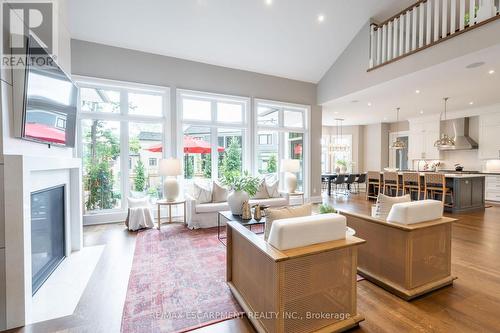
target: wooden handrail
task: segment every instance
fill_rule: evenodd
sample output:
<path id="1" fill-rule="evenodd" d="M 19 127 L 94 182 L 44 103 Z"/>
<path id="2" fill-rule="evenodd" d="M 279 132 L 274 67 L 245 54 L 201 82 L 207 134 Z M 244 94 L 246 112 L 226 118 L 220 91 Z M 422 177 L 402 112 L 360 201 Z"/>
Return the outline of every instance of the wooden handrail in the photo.
<path id="1" fill-rule="evenodd" d="M 415 3 L 407 7 L 396 14 L 392 16 L 384 21 L 380 23 L 374 23 L 376 26 L 375 30 L 382 26 L 399 17 L 404 14 L 410 10 L 414 9 L 412 8 L 416 8 L 421 5 L 419 4 L 425 3 L 429 0 L 420 0 Z"/>

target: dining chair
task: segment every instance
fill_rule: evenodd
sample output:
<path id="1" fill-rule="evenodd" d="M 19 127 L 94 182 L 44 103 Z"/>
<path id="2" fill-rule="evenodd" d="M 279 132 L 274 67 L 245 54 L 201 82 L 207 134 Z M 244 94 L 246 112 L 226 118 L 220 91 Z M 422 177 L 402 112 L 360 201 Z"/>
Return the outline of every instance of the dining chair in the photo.
<path id="1" fill-rule="evenodd" d="M 352 190 L 357 177 L 356 174 L 349 174 L 347 177 L 346 181 L 345 179 L 346 188 L 346 192 L 347 194 L 352 193 Z"/>
<path id="2" fill-rule="evenodd" d="M 360 193 L 360 189 L 359 185 L 362 184 L 366 183 L 366 173 L 361 173 L 357 178 L 354 183 L 355 190 L 356 191 L 352 193 Z"/>
<path id="3" fill-rule="evenodd" d="M 395 196 L 399 196 L 400 185 L 398 172 L 391 172 L 385 171 L 383 174 L 383 194 L 391 196 L 394 190 Z M 389 189 L 389 193 L 387 192 Z"/>
<path id="4" fill-rule="evenodd" d="M 421 178 L 419 173 L 417 172 L 404 172 L 402 176 L 403 188 L 403 195 L 408 194 L 413 198 L 415 193 L 416 195 L 416 200 L 420 200 L 422 191 L 421 184 Z"/>
<path id="5" fill-rule="evenodd" d="M 340 190 L 342 190 L 344 195 L 345 193 L 346 195 L 345 186 L 345 175 L 343 174 L 339 174 L 334 181 L 333 184 L 335 186 L 335 190 L 336 194 L 339 194 Z"/>
<path id="6" fill-rule="evenodd" d="M 441 200 L 445 206 L 450 207 L 454 207 L 454 201 L 453 190 L 446 186 L 446 179 L 444 173 L 425 173 L 424 178 L 424 199 L 436 199 L 441 198 Z M 450 201 L 447 203 L 447 197 L 450 197 Z"/>
<path id="7" fill-rule="evenodd" d="M 378 171 L 368 171 L 367 174 L 367 182 L 366 199 L 369 200 L 370 198 L 375 199 L 377 199 L 379 193 L 381 188 L 381 173 Z"/>

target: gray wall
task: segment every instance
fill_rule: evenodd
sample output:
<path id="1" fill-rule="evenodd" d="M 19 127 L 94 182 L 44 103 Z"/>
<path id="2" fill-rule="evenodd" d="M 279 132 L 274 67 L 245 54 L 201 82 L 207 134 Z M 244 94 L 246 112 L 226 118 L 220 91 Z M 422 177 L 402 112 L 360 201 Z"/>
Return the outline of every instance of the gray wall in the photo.
<path id="1" fill-rule="evenodd" d="M 409 56 L 383 67 L 367 72 L 369 57 L 369 21 L 364 25 L 349 45 L 318 83 L 318 104 L 322 104 L 335 99 L 382 83 L 432 66 L 497 44 L 500 33 L 500 19 L 485 25 Z"/>
<path id="2" fill-rule="evenodd" d="M 287 79 L 240 70 L 233 69 L 180 59 L 78 40 L 72 40 L 71 45 L 72 63 L 72 74 L 108 79 L 164 86 L 172 88 L 171 101 L 171 109 L 176 111 L 176 103 L 175 88 L 189 89 L 217 93 L 243 96 L 309 105 L 311 106 L 311 177 L 310 192 L 311 196 L 320 196 L 320 171 L 321 110 L 316 101 L 316 84 Z"/>

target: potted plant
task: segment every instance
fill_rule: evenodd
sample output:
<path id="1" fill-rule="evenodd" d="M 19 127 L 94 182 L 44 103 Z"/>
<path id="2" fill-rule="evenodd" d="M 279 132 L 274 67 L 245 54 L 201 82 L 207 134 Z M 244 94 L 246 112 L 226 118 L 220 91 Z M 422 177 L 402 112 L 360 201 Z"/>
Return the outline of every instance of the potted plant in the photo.
<path id="1" fill-rule="evenodd" d="M 340 172 L 341 174 L 345 174 L 347 171 L 347 161 L 345 160 L 337 160 L 337 167 L 340 167 Z"/>
<path id="2" fill-rule="evenodd" d="M 319 212 L 320 214 L 324 214 L 337 213 L 336 209 L 332 206 L 327 204 L 321 204 L 319 207 Z"/>
<path id="3" fill-rule="evenodd" d="M 239 172 L 233 172 L 225 173 L 220 180 L 222 184 L 228 187 L 232 191 L 228 196 L 227 201 L 230 207 L 230 209 L 233 215 L 241 215 L 243 203 L 248 200 L 257 193 L 258 188 L 259 184 L 259 179 L 250 175 L 247 170 L 243 174 L 239 174 Z"/>

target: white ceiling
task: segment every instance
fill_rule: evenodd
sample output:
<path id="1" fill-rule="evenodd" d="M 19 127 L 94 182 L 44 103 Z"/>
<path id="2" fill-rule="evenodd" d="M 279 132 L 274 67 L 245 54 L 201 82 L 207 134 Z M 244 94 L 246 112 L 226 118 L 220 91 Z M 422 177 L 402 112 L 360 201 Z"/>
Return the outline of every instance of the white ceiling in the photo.
<path id="1" fill-rule="evenodd" d="M 271 5 L 266 4 L 268 0 L 69 0 L 69 21 L 72 38 L 95 42 L 224 66 L 317 83 L 370 17 L 385 19 L 415 1 L 412 0 L 271 0 Z M 325 21 L 319 24 L 317 17 L 324 14 Z"/>
<path id="2" fill-rule="evenodd" d="M 360 125 L 365 124 L 396 121 L 396 108 L 401 107 L 400 120 L 425 116 L 440 113 L 444 107 L 443 97 L 449 97 L 448 106 L 448 111 L 469 110 L 473 115 L 476 108 L 500 103 L 500 45 L 458 58 L 397 79 L 343 97 L 323 105 L 323 125 L 335 125 L 335 118 L 345 118 L 344 125 Z M 483 66 L 471 69 L 465 67 L 475 62 L 486 62 Z M 495 70 L 495 74 L 489 74 L 489 70 Z M 415 90 L 421 91 L 418 95 Z M 473 105 L 468 104 L 473 101 Z"/>

